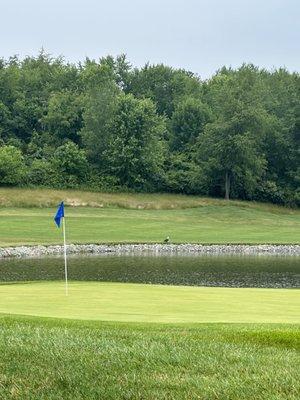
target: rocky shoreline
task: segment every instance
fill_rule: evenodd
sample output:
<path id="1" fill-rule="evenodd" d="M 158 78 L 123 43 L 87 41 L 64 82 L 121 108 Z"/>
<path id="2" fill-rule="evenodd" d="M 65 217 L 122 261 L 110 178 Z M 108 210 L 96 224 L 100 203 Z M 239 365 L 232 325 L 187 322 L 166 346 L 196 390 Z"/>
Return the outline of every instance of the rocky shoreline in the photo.
<path id="1" fill-rule="evenodd" d="M 223 255 L 228 254 L 235 255 L 268 255 L 283 256 L 287 255 L 300 256 L 300 245 L 212 245 L 190 244 L 121 244 L 115 245 L 93 244 L 87 244 L 79 245 L 71 244 L 67 246 L 67 254 L 92 254 L 97 255 L 113 254 L 117 255 L 134 254 L 139 255 L 143 254 L 168 255 Z M 0 248 L 0 258 L 17 257 L 36 257 L 58 255 L 63 255 L 63 246 L 57 245 L 51 245 L 47 246 L 24 246 Z"/>

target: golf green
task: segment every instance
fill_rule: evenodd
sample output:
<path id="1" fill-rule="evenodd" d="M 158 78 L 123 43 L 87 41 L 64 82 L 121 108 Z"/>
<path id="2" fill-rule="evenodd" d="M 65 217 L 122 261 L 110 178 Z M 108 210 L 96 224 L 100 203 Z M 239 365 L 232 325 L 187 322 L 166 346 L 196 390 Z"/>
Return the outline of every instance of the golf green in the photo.
<path id="1" fill-rule="evenodd" d="M 238 323 L 300 323 L 300 289 L 279 289 L 227 288 L 175 286 L 117 283 L 83 282 L 69 282 L 69 295 L 65 296 L 63 282 L 5 284 L 0 285 L 0 313 L 76 319 L 111 321 L 177 323 L 229 322 Z"/>

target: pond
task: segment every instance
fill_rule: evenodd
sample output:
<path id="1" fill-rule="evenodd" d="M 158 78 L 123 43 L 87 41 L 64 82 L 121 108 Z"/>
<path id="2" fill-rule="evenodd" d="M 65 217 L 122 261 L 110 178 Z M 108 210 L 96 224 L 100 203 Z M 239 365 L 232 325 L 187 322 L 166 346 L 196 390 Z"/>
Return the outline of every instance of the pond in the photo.
<path id="1" fill-rule="evenodd" d="M 69 256 L 68 263 L 70 280 L 124 282 L 175 285 L 182 285 L 228 287 L 258 287 L 281 288 L 300 288 L 300 258 L 291 256 L 213 256 L 185 255 L 163 256 L 144 254 L 146 255 L 133 255 Z M 33 259 L 0 259 L 0 282 L 8 282 L 46 280 L 56 280 L 63 279 L 64 269 L 63 259 L 56 257 Z"/>

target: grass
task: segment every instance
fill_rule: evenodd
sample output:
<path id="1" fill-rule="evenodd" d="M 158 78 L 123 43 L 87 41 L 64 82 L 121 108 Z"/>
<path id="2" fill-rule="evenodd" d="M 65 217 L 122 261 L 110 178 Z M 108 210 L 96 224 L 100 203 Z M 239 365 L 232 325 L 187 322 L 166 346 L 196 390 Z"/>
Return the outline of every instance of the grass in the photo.
<path id="1" fill-rule="evenodd" d="M 86 207 L 105 208 L 109 207 L 131 209 L 153 209 L 157 210 L 164 209 L 181 209 L 210 206 L 226 206 L 230 205 L 250 208 L 254 208 L 258 207 L 265 210 L 275 210 L 278 212 L 288 213 L 288 210 L 271 204 L 240 201 L 226 201 L 222 199 L 216 199 L 190 195 L 159 193 L 148 194 L 146 193 L 114 193 L 94 192 L 75 190 L 63 190 L 28 188 L 0 188 L 0 207 L 25 207 L 23 208 L 34 207 L 43 208 L 56 207 L 59 202 L 64 200 L 65 204 L 74 207 Z"/>
<path id="2" fill-rule="evenodd" d="M 300 209 L 290 209 L 268 204 L 261 204 L 253 202 L 230 201 L 192 196 L 165 194 L 101 193 L 70 190 L 30 189 L 16 189 L 0 188 L 0 246 L 51 244 L 61 243 L 61 233 L 54 226 L 53 217 L 59 202 L 64 199 L 67 209 L 68 239 L 70 243 L 142 243 L 161 242 L 166 236 L 170 236 L 173 243 L 245 243 L 249 244 L 264 243 L 300 243 Z"/>
<path id="3" fill-rule="evenodd" d="M 218 206 L 209 204 L 205 206 L 195 208 L 171 210 L 145 210 L 110 208 L 70 207 L 66 208 L 67 228 L 67 240 L 71 243 L 131 243 L 161 242 L 169 234 L 173 243 L 294 243 L 300 243 L 300 212 L 273 208 L 269 209 L 228 205 Z M 53 219 L 56 208 L 0 208 L 0 246 L 48 244 L 62 243 L 61 232 L 55 227 Z"/>
<path id="4" fill-rule="evenodd" d="M 242 289 L 89 282 L 71 282 L 69 296 L 65 298 L 63 282 L 6 283 L 0 286 L 0 400 L 107 400 L 111 399 L 176 400 L 186 399 L 215 400 L 298 400 L 300 391 L 300 294 L 298 289 Z M 173 242 L 214 243 L 300 243 L 300 212 L 271 205 L 200 198 L 195 196 L 130 194 L 112 194 L 71 191 L 0 189 L 0 246 L 61 243 L 61 231 L 54 227 L 53 218 L 56 205 L 64 198 L 66 205 L 68 242 L 77 243 L 161 242 L 168 234 Z"/>
<path id="5" fill-rule="evenodd" d="M 152 285 L 124 283 L 76 282 L 71 283 L 68 298 L 64 294 L 64 287 L 62 282 L 37 282 L 33 283 L 0 285 L 0 313 L 78 319 L 129 322 L 190 323 L 198 322 L 257 323 L 300 323 L 300 290 L 296 289 L 219 288 L 209 287 L 174 286 Z"/>
<path id="6" fill-rule="evenodd" d="M 84 400 L 114 399 L 173 400 L 192 399 L 209 400 L 298 400 L 300 389 L 299 357 L 300 341 L 300 327 L 295 325 L 204 324 L 200 325 L 118 324 L 101 322 L 56 320 L 24 317 L 14 317 L 0 316 L 0 398 L 7 400 Z"/>

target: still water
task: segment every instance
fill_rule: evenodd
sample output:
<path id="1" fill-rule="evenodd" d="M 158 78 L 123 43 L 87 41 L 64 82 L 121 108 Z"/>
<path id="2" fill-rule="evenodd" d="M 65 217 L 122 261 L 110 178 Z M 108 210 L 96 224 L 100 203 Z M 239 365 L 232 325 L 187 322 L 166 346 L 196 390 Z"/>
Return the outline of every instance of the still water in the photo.
<path id="1" fill-rule="evenodd" d="M 130 255 L 122 256 L 111 255 L 91 256 L 69 256 L 69 280 L 126 282 L 177 285 L 238 287 L 300 288 L 300 257 L 287 256 L 283 257 L 275 256 L 193 256 L 189 255 L 185 256 Z M 48 258 L 28 259 L 5 259 L 0 261 L 0 282 L 45 280 L 54 280 L 63 279 L 64 268 L 63 259 L 55 257 Z"/>

